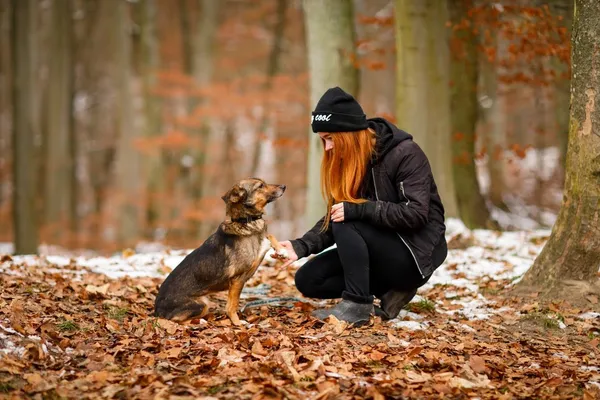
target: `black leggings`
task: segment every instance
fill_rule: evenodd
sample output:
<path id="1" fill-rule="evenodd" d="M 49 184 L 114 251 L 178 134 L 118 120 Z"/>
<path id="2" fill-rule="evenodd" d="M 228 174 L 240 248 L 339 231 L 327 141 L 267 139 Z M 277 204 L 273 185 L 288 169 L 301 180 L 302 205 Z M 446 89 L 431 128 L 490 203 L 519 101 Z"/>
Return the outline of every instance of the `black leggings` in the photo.
<path id="1" fill-rule="evenodd" d="M 412 254 L 395 232 L 377 227 L 360 221 L 332 223 L 333 236 L 337 248 L 326 251 L 309 260 L 296 272 L 295 283 L 298 290 L 306 297 L 324 299 L 343 298 L 362 303 L 372 302 L 374 296 L 379 298 L 391 289 L 405 291 L 413 290 L 426 283 L 429 277 L 423 278 L 418 269 Z"/>

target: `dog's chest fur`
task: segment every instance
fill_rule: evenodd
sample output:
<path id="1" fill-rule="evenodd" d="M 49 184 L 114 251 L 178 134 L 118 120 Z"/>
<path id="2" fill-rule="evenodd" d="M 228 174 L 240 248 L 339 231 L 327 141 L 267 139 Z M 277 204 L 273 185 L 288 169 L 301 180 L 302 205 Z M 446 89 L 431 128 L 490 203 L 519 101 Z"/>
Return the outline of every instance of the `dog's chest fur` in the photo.
<path id="1" fill-rule="evenodd" d="M 264 258 L 270 247 L 270 243 L 266 236 L 266 227 L 263 220 L 263 223 L 253 227 L 246 226 L 242 227 L 228 227 L 235 231 L 235 238 L 225 249 L 225 257 L 228 261 L 227 270 L 228 277 L 231 278 L 242 275 L 249 275 L 253 274 L 260 263 Z"/>

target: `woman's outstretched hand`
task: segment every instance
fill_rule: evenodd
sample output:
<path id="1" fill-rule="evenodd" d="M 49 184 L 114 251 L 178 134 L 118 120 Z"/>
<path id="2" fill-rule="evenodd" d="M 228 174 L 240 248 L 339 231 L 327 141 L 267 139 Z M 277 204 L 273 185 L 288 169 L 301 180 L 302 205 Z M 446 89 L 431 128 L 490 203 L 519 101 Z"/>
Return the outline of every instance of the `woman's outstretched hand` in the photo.
<path id="1" fill-rule="evenodd" d="M 279 243 L 285 250 L 285 254 L 281 254 L 281 251 L 271 255 L 272 258 L 277 259 L 283 260 L 287 260 L 281 267 L 282 269 L 285 268 L 295 261 L 297 261 L 298 257 L 290 241 L 283 241 Z"/>
<path id="2" fill-rule="evenodd" d="M 337 203 L 332 206 L 331 211 L 331 220 L 334 222 L 343 222 L 344 220 L 344 204 L 342 201 L 341 203 Z"/>

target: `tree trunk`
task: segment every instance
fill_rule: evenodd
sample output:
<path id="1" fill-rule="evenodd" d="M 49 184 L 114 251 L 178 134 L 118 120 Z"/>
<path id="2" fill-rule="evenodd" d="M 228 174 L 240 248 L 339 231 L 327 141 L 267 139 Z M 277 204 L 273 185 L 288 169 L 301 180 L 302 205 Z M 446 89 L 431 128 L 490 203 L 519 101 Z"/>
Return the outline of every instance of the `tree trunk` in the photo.
<path id="1" fill-rule="evenodd" d="M 448 16 L 447 4 L 442 1 L 396 0 L 395 6 L 396 16 L 397 94 L 396 101 L 398 124 L 413 135 L 428 157 L 443 201 L 447 216 L 457 216 L 456 195 L 452 170 L 449 77 L 449 56 L 445 26 Z M 437 117 L 430 118 L 433 111 Z"/>
<path id="2" fill-rule="evenodd" d="M 199 25 L 192 42 L 193 46 L 193 77 L 198 88 L 204 89 L 210 84 L 213 77 L 215 53 L 216 36 L 219 25 L 219 13 L 221 2 L 209 0 L 200 0 L 200 12 Z M 193 174 L 192 195 L 196 203 L 212 189 L 206 176 L 206 167 L 211 161 L 208 152 L 211 141 L 211 120 L 206 116 L 201 116 L 199 152 L 194 156 L 196 168 Z M 194 235 L 201 239 L 206 238 L 207 233 L 211 231 L 211 224 L 200 223 L 194 226 Z M 206 98 L 200 98 L 196 105 L 205 104 Z"/>
<path id="3" fill-rule="evenodd" d="M 367 115 L 393 116 L 395 112 L 395 105 L 396 89 L 395 85 L 396 77 L 395 36 L 393 32 L 393 26 L 381 26 L 377 24 L 367 24 L 357 19 L 355 24 L 358 41 L 366 43 L 359 53 L 361 59 L 360 82 L 360 98 L 359 102 Z M 383 19 L 393 17 L 394 11 L 394 3 L 387 0 L 354 0 L 355 14 L 371 17 L 377 17 Z"/>
<path id="4" fill-rule="evenodd" d="M 70 172 L 72 165 L 70 147 L 72 104 L 72 49 L 71 44 L 72 26 L 71 5 L 70 1 L 60 0 L 53 0 L 51 9 L 52 17 L 51 41 L 52 55 L 50 59 L 48 85 L 47 122 L 45 139 L 46 143 L 44 147 L 46 151 L 44 172 L 45 178 L 44 215 L 45 213 L 44 223 L 50 224 L 66 220 L 70 211 L 76 204 L 70 204 Z"/>
<path id="5" fill-rule="evenodd" d="M 459 215 L 464 224 L 471 229 L 494 227 L 478 182 L 474 155 L 475 151 L 475 131 L 478 118 L 478 101 L 477 97 L 478 67 L 477 38 L 470 23 L 463 27 L 464 21 L 469 21 L 468 12 L 474 5 L 472 0 L 449 0 L 448 4 L 449 8 L 453 34 L 451 41 L 451 80 L 452 84 L 451 99 L 452 143 L 454 179 L 457 187 L 456 197 Z"/>
<path id="6" fill-rule="evenodd" d="M 271 50 L 266 73 L 266 79 L 262 91 L 269 97 L 275 75 L 279 72 L 281 54 L 283 49 L 282 45 L 286 20 L 285 18 L 287 6 L 287 0 L 277 0 L 277 21 L 273 30 L 273 46 Z M 268 98 L 263 105 L 262 110 L 263 115 L 258 129 L 255 147 L 251 164 L 249 176 L 261 176 L 259 169 L 263 153 L 264 153 L 263 147 L 267 145 L 260 137 L 265 134 L 268 127 L 269 121 L 269 115 Z"/>
<path id="7" fill-rule="evenodd" d="M 5 206 L 10 203 L 9 184 L 6 183 L 9 179 L 9 166 L 11 162 L 10 152 L 11 118 L 11 84 L 12 80 L 11 65 L 12 62 L 11 57 L 11 2 L 0 2 L 0 54 L 5 55 L 0 58 L 0 214 L 0 218 L 4 217 Z M 1 224 L 3 228 L 8 226 Z"/>
<path id="8" fill-rule="evenodd" d="M 116 76 L 118 109 L 117 110 L 117 129 L 119 134 L 116 153 L 116 185 L 117 207 L 119 207 L 119 222 L 118 235 L 120 244 L 127 246 L 132 245 L 138 234 L 138 211 L 141 207 L 136 201 L 140 195 L 139 155 L 134 146 L 133 140 L 136 135 L 133 126 L 131 76 L 131 49 L 130 20 L 128 10 L 129 5 L 124 1 L 120 1 L 114 4 L 115 10 L 116 59 L 115 68 Z"/>
<path id="9" fill-rule="evenodd" d="M 491 41 L 490 45 L 495 46 L 496 50 L 496 57 L 491 61 L 484 58 L 481 59 L 481 68 L 484 93 L 487 97 L 488 106 L 484 116 L 487 121 L 487 129 L 484 140 L 487 156 L 487 167 L 489 175 L 489 186 L 487 191 L 487 195 L 492 205 L 507 212 L 508 208 L 504 201 L 503 194 L 506 193 L 506 187 L 504 175 L 504 152 L 507 148 L 506 143 L 506 111 L 503 96 L 499 96 L 498 69 L 498 64 L 497 60 L 504 55 L 504 49 L 505 45 L 498 40 L 497 25 L 497 21 L 491 21 L 492 27 L 490 30 Z"/>
<path id="10" fill-rule="evenodd" d="M 567 280 L 596 281 L 600 262 L 600 73 L 600 3 L 596 0 L 576 0 L 572 41 L 572 80 L 569 139 L 564 199 L 556 222 L 552 230 L 551 236 L 533 265 L 525 275 L 519 285 L 539 287 L 549 291 L 558 287 Z"/>
<path id="11" fill-rule="evenodd" d="M 563 169 L 566 165 L 566 158 L 568 141 L 569 123 L 570 85 L 570 79 L 568 75 L 569 65 L 554 57 L 553 62 L 558 73 L 558 77 L 555 86 L 556 91 L 555 110 L 557 133 L 560 149 L 560 162 Z M 574 0 L 554 0 L 551 4 L 553 13 L 563 18 L 563 25 L 567 30 L 567 37 L 571 37 L 573 17 L 573 11 Z"/>
<path id="12" fill-rule="evenodd" d="M 32 103 L 36 95 L 36 64 L 35 60 L 36 50 L 36 18 L 38 3 L 34 0 L 12 0 L 12 58 L 13 84 L 12 89 L 13 121 L 13 194 L 14 242 L 14 254 L 35 254 L 38 250 L 38 220 L 36 203 L 38 182 L 37 177 L 36 149 L 34 142 L 36 134 L 34 121 L 36 117 L 32 108 Z"/>
<path id="13" fill-rule="evenodd" d="M 357 98 L 359 87 L 359 71 L 354 64 L 353 59 L 355 48 L 354 14 L 352 0 L 304 0 L 304 10 L 308 51 L 310 83 L 310 108 L 314 108 L 319 99 L 328 88 L 338 86 Z M 326 212 L 326 205 L 320 191 L 320 164 L 323 152 L 323 147 L 319 136 L 309 129 L 306 223 L 311 228 Z M 310 121 L 309 114 L 306 121 Z"/>
<path id="14" fill-rule="evenodd" d="M 162 130 L 161 121 L 160 98 L 152 93 L 157 83 L 156 74 L 160 67 L 158 39 L 156 23 L 156 5 L 155 0 L 144 0 L 141 4 L 141 40 L 142 66 L 141 71 L 144 96 L 145 130 L 144 136 L 149 139 L 160 135 Z M 146 204 L 147 214 L 146 221 L 152 235 L 163 220 L 161 203 L 159 199 L 164 190 L 164 183 L 165 175 L 161 149 L 157 149 L 155 153 L 148 155 L 145 160 L 145 171 L 144 175 L 147 182 L 147 200 Z"/>

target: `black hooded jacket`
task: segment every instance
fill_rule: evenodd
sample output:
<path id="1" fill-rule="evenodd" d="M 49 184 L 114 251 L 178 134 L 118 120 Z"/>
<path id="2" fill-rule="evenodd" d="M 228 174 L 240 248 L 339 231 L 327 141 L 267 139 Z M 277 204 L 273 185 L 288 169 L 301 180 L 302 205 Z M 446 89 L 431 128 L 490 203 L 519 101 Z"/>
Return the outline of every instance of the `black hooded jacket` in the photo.
<path id="1" fill-rule="evenodd" d="M 394 230 L 399 236 L 404 245 L 408 246 L 423 277 L 429 277 L 440 265 L 432 263 L 432 254 L 436 251 L 445 253 L 437 255 L 435 259 L 444 260 L 446 256 L 445 235 L 444 208 L 433 177 L 428 159 L 420 147 L 413 141 L 411 136 L 383 118 L 372 118 L 367 121 L 370 128 L 376 132 L 376 153 L 371 162 L 361 186 L 361 197 L 368 200 L 365 204 L 344 203 L 344 221 L 363 220 L 378 226 Z M 330 223 L 328 231 L 321 232 L 324 216 L 303 237 L 290 241 L 299 258 L 318 253 L 335 244 Z"/>

